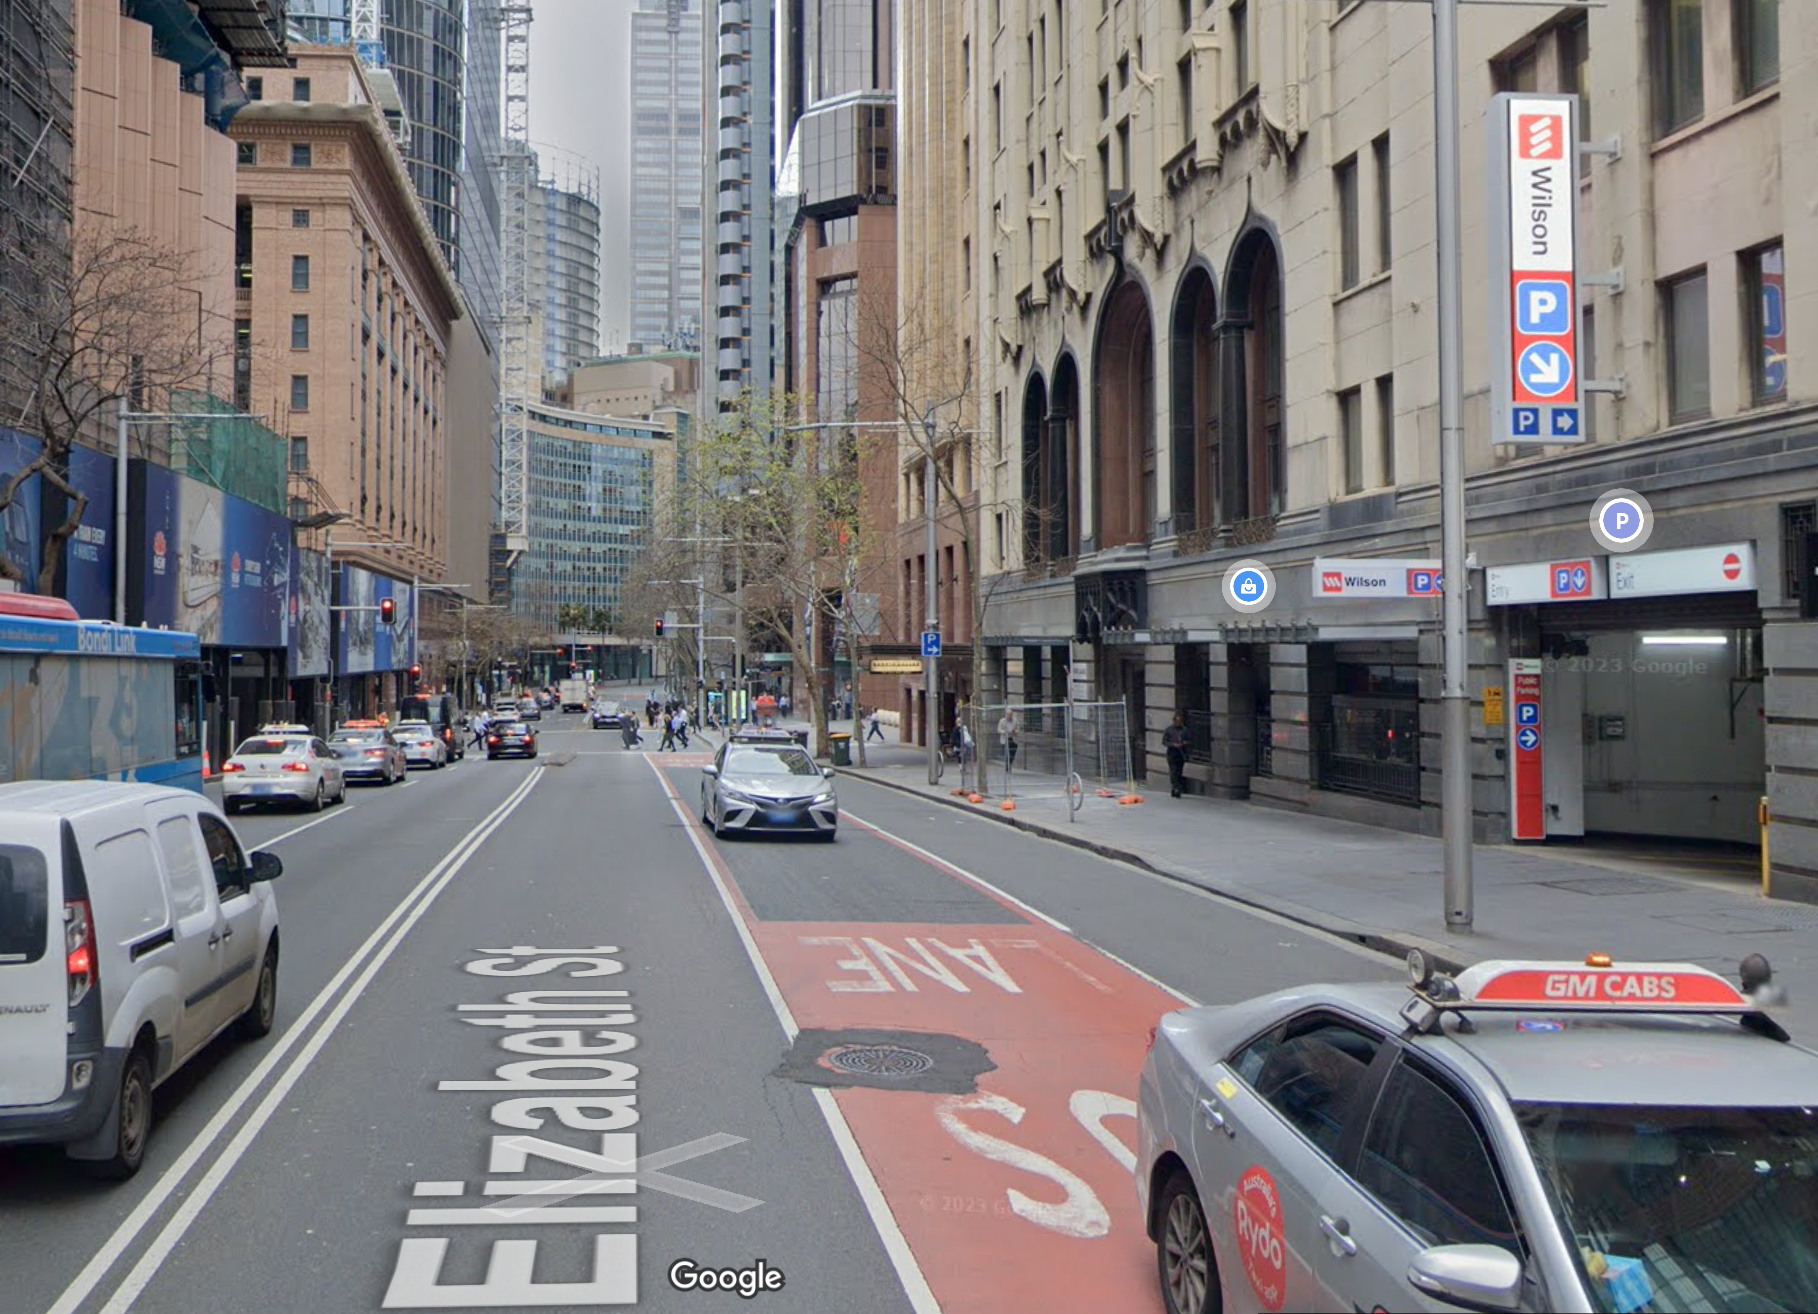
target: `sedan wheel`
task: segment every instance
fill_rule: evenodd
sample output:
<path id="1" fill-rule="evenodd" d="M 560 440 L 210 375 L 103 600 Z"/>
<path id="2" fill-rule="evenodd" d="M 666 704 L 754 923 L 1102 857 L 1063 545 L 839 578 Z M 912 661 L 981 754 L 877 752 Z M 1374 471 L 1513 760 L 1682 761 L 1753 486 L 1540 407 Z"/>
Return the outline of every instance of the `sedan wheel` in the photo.
<path id="1" fill-rule="evenodd" d="M 1217 1314 L 1222 1305 L 1215 1263 L 1203 1210 L 1188 1174 L 1178 1170 L 1170 1179 L 1160 1201 L 1162 1224 L 1157 1250 L 1160 1285 L 1169 1314 Z"/>
<path id="2" fill-rule="evenodd" d="M 325 806 L 326 794 L 326 788 L 325 783 L 319 780 L 308 808 L 313 812 L 321 812 Z"/>

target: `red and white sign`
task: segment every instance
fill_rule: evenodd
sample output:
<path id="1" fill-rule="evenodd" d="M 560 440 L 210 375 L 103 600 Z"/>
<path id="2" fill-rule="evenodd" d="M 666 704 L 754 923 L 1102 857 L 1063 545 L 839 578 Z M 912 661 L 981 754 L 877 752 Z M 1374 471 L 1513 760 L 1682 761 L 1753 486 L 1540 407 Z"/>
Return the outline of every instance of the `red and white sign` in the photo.
<path id="1" fill-rule="evenodd" d="M 1313 565 L 1313 593 L 1315 597 L 1332 598 L 1372 597 L 1377 598 L 1430 597 L 1439 594 L 1440 561 L 1425 559 L 1317 559 Z"/>
<path id="2" fill-rule="evenodd" d="M 1574 405 L 1580 396 L 1576 369 L 1575 208 L 1577 200 L 1572 163 L 1567 154 L 1574 142 L 1571 101 L 1561 99 L 1520 100 L 1509 114 L 1509 163 L 1511 314 L 1511 355 L 1505 366 L 1511 371 L 1513 400 L 1516 405 Z"/>
<path id="3" fill-rule="evenodd" d="M 1468 1001 L 1552 1009 L 1591 1009 L 1632 1008 L 1646 1011 L 1740 1009 L 1753 1005 L 1732 983 L 1705 969 L 1687 964 L 1652 964 L 1635 968 L 1616 966 L 1604 968 L 1565 963 L 1537 964 L 1483 964 L 1459 977 L 1460 990 Z M 1480 980 L 1469 979 L 1481 971 Z"/>
<path id="4" fill-rule="evenodd" d="M 1511 838 L 1515 840 L 1542 840 L 1546 838 L 1545 805 L 1542 783 L 1541 698 L 1541 661 L 1537 659 L 1513 659 L 1508 663 L 1512 707 L 1509 719 L 1509 742 Z"/>
<path id="5" fill-rule="evenodd" d="M 1516 565 L 1488 567 L 1485 572 L 1485 592 L 1488 605 L 1509 605 L 1566 601 L 1602 600 L 1608 596 L 1605 558 L 1595 557 L 1586 559 L 1522 563 Z M 1585 572 L 1581 582 L 1577 573 L 1580 568 Z"/>
<path id="6" fill-rule="evenodd" d="M 1745 592 L 1757 589 L 1755 550 L 1749 542 L 1660 552 L 1623 554 L 1611 558 L 1611 597 L 1665 596 L 1714 592 Z"/>
<path id="7" fill-rule="evenodd" d="M 1263 1307 L 1270 1311 L 1281 1311 L 1285 1302 L 1286 1268 L 1286 1248 L 1279 1191 L 1267 1170 L 1260 1166 L 1252 1166 L 1242 1175 L 1234 1199 L 1234 1221 L 1241 1262 L 1252 1288 Z"/>

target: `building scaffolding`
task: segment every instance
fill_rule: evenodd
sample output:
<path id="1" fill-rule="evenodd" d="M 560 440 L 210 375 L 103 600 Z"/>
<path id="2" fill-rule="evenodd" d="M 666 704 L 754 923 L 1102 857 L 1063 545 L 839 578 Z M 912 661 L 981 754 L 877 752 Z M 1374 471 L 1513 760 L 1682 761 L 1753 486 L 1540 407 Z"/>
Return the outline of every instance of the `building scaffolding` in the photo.
<path id="1" fill-rule="evenodd" d="M 501 526 L 508 565 L 528 548 L 528 516 L 529 408 L 540 397 L 540 360 L 534 358 L 530 213 L 538 166 L 529 142 L 529 82 L 531 5 L 510 2 L 500 7 L 504 62 L 504 132 L 499 174 L 502 184 L 501 430 Z"/>

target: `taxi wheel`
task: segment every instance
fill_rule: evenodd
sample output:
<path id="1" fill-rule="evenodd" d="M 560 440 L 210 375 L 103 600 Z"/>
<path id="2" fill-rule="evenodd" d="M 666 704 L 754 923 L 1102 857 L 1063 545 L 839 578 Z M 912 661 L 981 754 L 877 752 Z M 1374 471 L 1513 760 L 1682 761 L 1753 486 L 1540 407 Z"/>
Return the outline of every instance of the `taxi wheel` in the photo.
<path id="1" fill-rule="evenodd" d="M 319 813 L 324 809 L 326 798 L 326 790 L 325 783 L 319 780 L 314 793 L 313 798 L 308 806 L 310 811 Z"/>
<path id="2" fill-rule="evenodd" d="M 1204 1212 L 1189 1175 L 1183 1170 L 1175 1172 L 1164 1188 L 1159 1204 L 1161 1231 L 1157 1246 L 1158 1274 L 1166 1308 L 1170 1314 L 1218 1314 L 1222 1307 L 1222 1294 Z"/>

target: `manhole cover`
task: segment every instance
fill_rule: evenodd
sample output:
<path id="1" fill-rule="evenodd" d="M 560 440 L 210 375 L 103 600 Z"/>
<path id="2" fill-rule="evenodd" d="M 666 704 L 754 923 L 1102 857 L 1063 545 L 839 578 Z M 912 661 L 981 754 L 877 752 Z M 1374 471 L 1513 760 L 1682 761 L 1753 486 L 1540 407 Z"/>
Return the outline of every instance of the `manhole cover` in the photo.
<path id="1" fill-rule="evenodd" d="M 1573 879 L 1539 882 L 1554 888 L 1596 896 L 1605 896 L 1664 892 L 1678 890 L 1678 886 L 1671 882 L 1640 876 L 1595 876 Z"/>
<path id="2" fill-rule="evenodd" d="M 842 1072 L 876 1078 L 907 1080 L 930 1070 L 935 1062 L 931 1056 L 905 1047 L 890 1045 L 851 1045 L 830 1050 L 824 1057 L 828 1065 Z"/>

